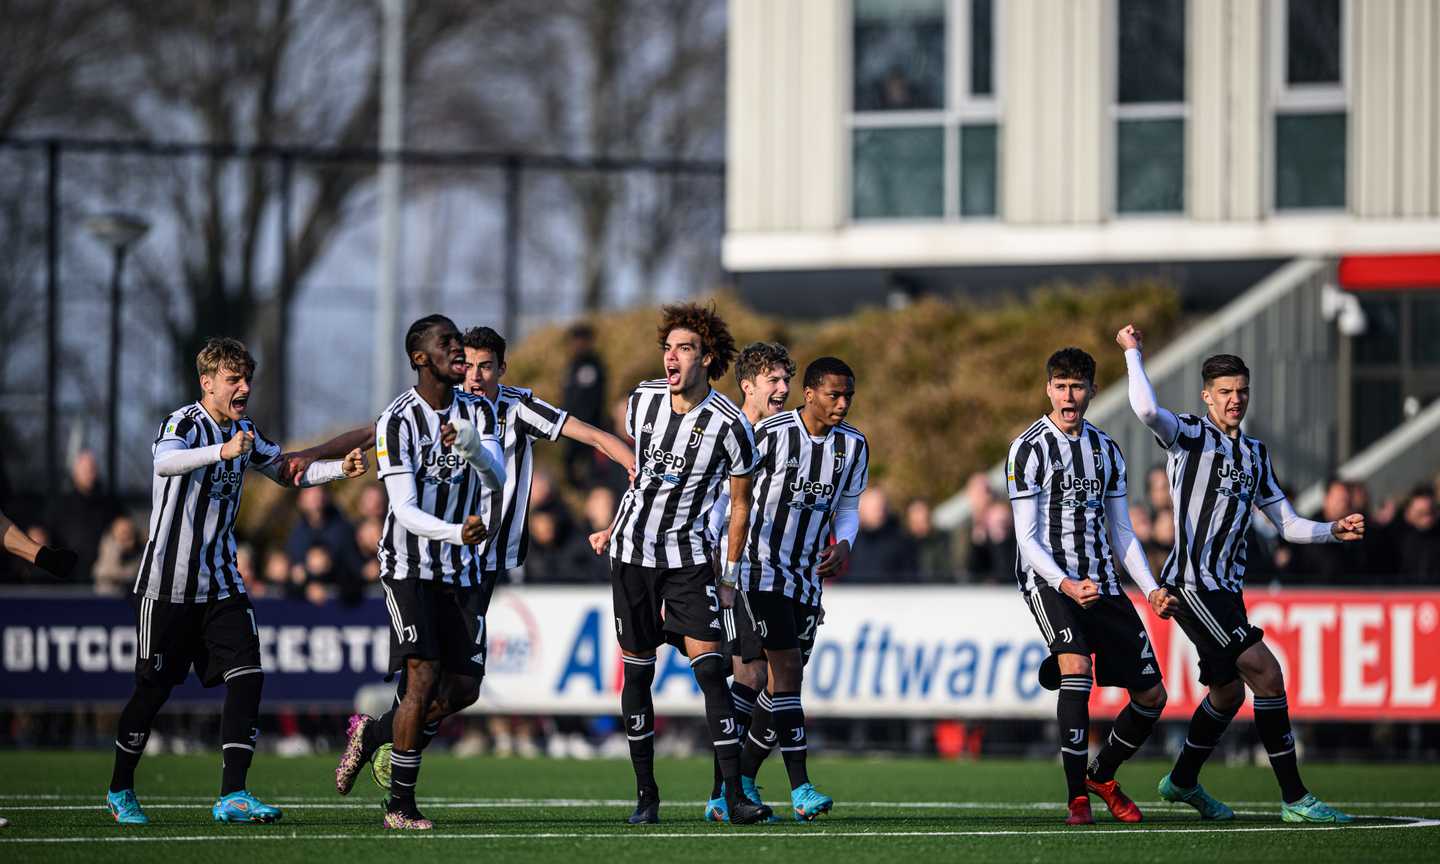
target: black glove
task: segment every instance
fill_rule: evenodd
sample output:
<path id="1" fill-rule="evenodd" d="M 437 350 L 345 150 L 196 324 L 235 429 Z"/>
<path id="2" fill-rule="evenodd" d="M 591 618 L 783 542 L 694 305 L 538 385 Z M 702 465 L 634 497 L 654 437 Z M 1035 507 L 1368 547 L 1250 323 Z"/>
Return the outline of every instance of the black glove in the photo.
<path id="1" fill-rule="evenodd" d="M 78 561 L 77 553 L 67 549 L 44 546 L 38 552 L 36 556 L 35 565 L 61 579 L 69 579 Z"/>

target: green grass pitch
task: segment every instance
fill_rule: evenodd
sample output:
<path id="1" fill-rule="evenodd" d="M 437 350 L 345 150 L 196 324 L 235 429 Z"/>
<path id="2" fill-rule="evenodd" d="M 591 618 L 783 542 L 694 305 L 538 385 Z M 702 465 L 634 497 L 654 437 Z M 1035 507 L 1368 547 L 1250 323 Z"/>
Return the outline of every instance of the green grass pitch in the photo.
<path id="1" fill-rule="evenodd" d="M 633 827 L 622 823 L 631 808 L 632 774 L 624 761 L 569 761 L 428 757 L 422 767 L 420 804 L 437 825 L 435 832 L 401 834 L 380 829 L 380 792 L 364 773 L 350 797 L 341 799 L 333 790 L 334 759 L 259 757 L 251 773 L 251 791 L 285 809 L 284 821 L 273 825 L 214 825 L 208 812 L 218 784 L 218 756 L 148 757 L 139 768 L 139 796 L 153 822 L 149 827 L 121 829 L 102 807 L 110 760 L 108 753 L 0 753 L 0 813 L 13 823 L 0 833 L 0 860 L 9 862 L 250 860 L 268 864 L 323 861 L 434 861 L 441 855 L 493 861 L 671 861 L 818 856 L 834 861 L 1028 860 L 1049 862 L 1194 860 L 1339 862 L 1432 860 L 1440 843 L 1440 767 L 1425 765 L 1309 765 L 1304 774 L 1316 793 L 1361 818 L 1351 827 L 1293 826 L 1280 822 L 1275 784 L 1268 768 L 1212 766 L 1203 777 L 1207 787 L 1241 814 L 1231 825 L 1202 824 L 1190 809 L 1160 803 L 1154 789 L 1167 766 L 1156 761 L 1128 764 L 1118 777 L 1146 812 L 1138 826 L 1116 824 L 1096 798 L 1097 825 L 1070 829 L 1063 824 L 1063 783 L 1058 765 L 1049 761 L 954 763 L 913 759 L 812 758 L 811 777 L 838 802 L 833 813 L 812 824 L 793 823 L 741 827 L 702 823 L 699 814 L 711 780 L 708 760 L 659 760 L 662 825 Z M 777 760 L 760 777 L 771 803 L 789 803 L 783 771 Z"/>

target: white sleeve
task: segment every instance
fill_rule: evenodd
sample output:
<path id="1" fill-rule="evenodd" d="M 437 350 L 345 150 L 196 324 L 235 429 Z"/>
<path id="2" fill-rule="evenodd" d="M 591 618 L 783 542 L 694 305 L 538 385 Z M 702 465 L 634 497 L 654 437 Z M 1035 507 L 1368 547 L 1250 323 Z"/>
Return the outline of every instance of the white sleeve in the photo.
<path id="1" fill-rule="evenodd" d="M 408 532 L 429 539 L 462 545 L 461 533 L 463 525 L 446 522 L 419 509 L 413 475 L 407 473 L 393 473 L 383 478 L 394 517 Z"/>
<path id="2" fill-rule="evenodd" d="M 169 448 L 157 447 L 157 452 L 154 458 L 154 468 L 156 475 L 164 477 L 183 475 L 222 461 L 221 452 L 223 443 L 197 448 L 187 448 L 181 447 Z"/>
<path id="3" fill-rule="evenodd" d="M 504 488 L 506 480 L 505 460 L 503 451 L 497 438 L 492 435 L 481 435 L 472 423 L 463 419 L 457 419 L 451 422 L 456 431 L 454 449 L 474 467 L 490 489 L 499 490 Z"/>
<path id="4" fill-rule="evenodd" d="M 1282 537 L 1288 542 L 1294 544 L 1307 544 L 1339 542 L 1332 532 L 1331 523 L 1308 520 L 1299 516 L 1287 498 L 1282 497 L 1263 506 L 1262 511 L 1267 517 L 1280 531 Z"/>
<path id="5" fill-rule="evenodd" d="M 1117 496 L 1104 499 L 1109 539 L 1113 549 L 1120 556 L 1124 566 L 1131 579 L 1147 597 L 1159 587 L 1151 573 L 1143 547 L 1135 534 L 1128 513 L 1127 498 Z"/>
<path id="6" fill-rule="evenodd" d="M 338 480 L 344 477 L 343 460 L 327 460 L 313 462 L 302 476 L 300 486 L 311 486 L 320 485 Z"/>
<path id="7" fill-rule="evenodd" d="M 1179 433 L 1179 421 L 1174 413 L 1158 405 L 1157 397 L 1144 370 L 1141 352 L 1137 349 L 1127 349 L 1125 353 L 1128 376 L 1128 388 L 1129 400 L 1133 411 L 1143 424 L 1150 428 L 1166 447 L 1172 445 Z"/>
<path id="8" fill-rule="evenodd" d="M 1023 561 L 1038 573 L 1048 584 L 1057 589 L 1067 576 L 1045 549 L 1039 538 L 1039 508 L 1037 499 L 1033 497 L 1011 499 L 1018 548 Z"/>
<path id="9" fill-rule="evenodd" d="M 840 497 L 833 524 L 833 531 L 837 541 L 846 541 L 853 550 L 859 529 L 858 502 L 859 495 L 848 495 Z"/>

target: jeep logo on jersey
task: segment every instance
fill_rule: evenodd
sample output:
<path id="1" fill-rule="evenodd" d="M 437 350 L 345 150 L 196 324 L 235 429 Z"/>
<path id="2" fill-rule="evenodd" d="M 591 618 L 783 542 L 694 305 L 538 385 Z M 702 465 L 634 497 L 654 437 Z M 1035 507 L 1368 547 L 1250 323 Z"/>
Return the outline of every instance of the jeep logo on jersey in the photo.
<path id="1" fill-rule="evenodd" d="M 1256 485 L 1256 476 L 1244 471 L 1232 462 L 1226 459 L 1217 469 L 1217 477 L 1222 480 L 1231 480 L 1239 486 L 1249 489 L 1254 489 Z"/>
<path id="2" fill-rule="evenodd" d="M 233 497 L 238 495 L 243 472 L 228 470 L 217 465 L 209 474 L 211 486 L 208 496 L 212 499 L 220 499 Z"/>
<path id="3" fill-rule="evenodd" d="M 642 450 L 642 456 L 649 461 L 656 463 L 657 467 L 662 466 L 672 468 L 678 471 L 683 471 L 688 464 L 688 458 L 682 454 L 675 454 L 655 447 Z"/>
<path id="4" fill-rule="evenodd" d="M 818 481 L 798 480 L 789 484 L 790 490 L 798 494 L 811 494 L 829 497 L 834 494 L 834 485 L 829 483 L 823 483 Z"/>
<path id="5" fill-rule="evenodd" d="M 432 451 L 423 456 L 422 463 L 425 470 L 424 479 L 434 483 L 458 484 L 461 480 L 463 467 L 466 463 L 463 457 L 456 453 Z"/>
<path id="6" fill-rule="evenodd" d="M 1061 481 L 1061 490 L 1065 492 L 1082 492 L 1090 494 L 1098 494 L 1103 486 L 1103 482 L 1097 478 L 1080 478 L 1065 474 Z"/>

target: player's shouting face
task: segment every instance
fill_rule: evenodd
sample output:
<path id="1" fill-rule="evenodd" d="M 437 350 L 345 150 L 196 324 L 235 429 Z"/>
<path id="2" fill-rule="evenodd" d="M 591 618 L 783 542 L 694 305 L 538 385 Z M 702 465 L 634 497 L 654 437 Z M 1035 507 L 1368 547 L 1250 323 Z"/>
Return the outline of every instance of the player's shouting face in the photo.
<path id="1" fill-rule="evenodd" d="M 1215 378 L 1209 382 L 1202 395 L 1212 414 L 1223 429 L 1238 428 L 1247 411 L 1250 394 L 1248 375 L 1234 375 Z"/>
<path id="2" fill-rule="evenodd" d="M 1087 380 L 1075 377 L 1058 375 L 1048 380 L 1046 391 L 1052 406 L 1052 417 L 1057 418 L 1057 425 L 1068 432 L 1077 427 L 1085 415 L 1094 392 L 1093 385 Z"/>
<path id="3" fill-rule="evenodd" d="M 245 416 L 247 412 L 249 395 L 251 390 L 249 374 L 238 371 L 228 365 L 221 365 L 214 374 L 201 376 L 201 385 L 209 408 L 227 422 L 233 422 Z"/>
<path id="4" fill-rule="evenodd" d="M 412 352 L 411 362 L 418 368 L 429 366 L 435 378 L 445 385 L 455 386 L 465 382 L 467 366 L 461 334 L 452 321 L 444 319 L 430 326 L 422 338 L 417 351 Z"/>
<path id="5" fill-rule="evenodd" d="M 673 394 L 683 393 L 694 389 L 708 379 L 707 368 L 712 358 L 703 352 L 701 336 L 696 332 L 682 328 L 674 328 L 665 336 L 662 346 L 664 368 L 669 391 Z"/>

